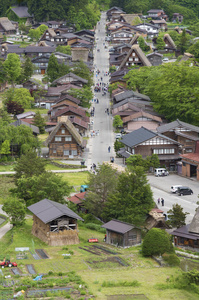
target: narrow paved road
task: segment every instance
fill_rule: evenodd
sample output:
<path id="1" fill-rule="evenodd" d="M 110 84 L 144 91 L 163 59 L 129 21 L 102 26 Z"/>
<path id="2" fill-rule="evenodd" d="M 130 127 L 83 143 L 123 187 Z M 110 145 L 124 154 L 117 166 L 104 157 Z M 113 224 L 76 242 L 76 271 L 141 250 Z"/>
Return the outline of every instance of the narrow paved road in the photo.
<path id="1" fill-rule="evenodd" d="M 114 142 L 114 136 L 112 126 L 112 116 L 105 113 L 105 109 L 109 108 L 110 102 L 110 97 L 108 93 L 104 96 L 102 96 L 102 92 L 94 92 L 95 96 L 99 101 L 99 104 L 93 101 L 91 106 L 95 108 L 95 113 L 93 118 L 90 119 L 93 121 L 93 125 L 92 125 L 90 130 L 99 131 L 99 134 L 89 138 L 87 147 L 89 148 L 89 153 L 85 153 L 86 164 L 89 168 L 93 162 L 97 165 L 99 162 L 100 164 L 104 161 L 110 161 L 110 157 L 115 155 L 113 146 Z M 105 30 L 106 22 L 106 13 L 102 11 L 100 22 L 97 24 L 95 36 L 96 42 L 96 49 L 94 49 L 94 64 L 95 68 L 94 73 L 94 85 L 102 83 L 109 84 L 109 76 L 105 76 L 106 72 L 108 73 L 109 69 L 109 54 L 108 49 L 109 48 L 105 49 L 105 38 L 106 34 Z M 108 150 L 109 145 L 111 148 L 109 154 Z M 101 71 L 97 74 L 97 70 Z"/>

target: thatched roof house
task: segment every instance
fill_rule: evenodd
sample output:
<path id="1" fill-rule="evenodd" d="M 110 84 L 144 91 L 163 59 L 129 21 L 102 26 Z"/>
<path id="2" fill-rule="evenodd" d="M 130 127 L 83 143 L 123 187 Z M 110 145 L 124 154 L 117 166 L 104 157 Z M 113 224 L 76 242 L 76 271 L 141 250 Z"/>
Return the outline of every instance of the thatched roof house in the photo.
<path id="1" fill-rule="evenodd" d="M 33 221 L 32 234 L 42 240 L 46 243 L 51 246 L 58 246 L 63 245 L 78 244 L 79 242 L 78 234 L 77 229 L 77 220 L 83 221 L 83 219 L 65 205 L 52 201 L 48 199 L 44 199 L 40 201 L 28 207 L 28 208 L 33 214 Z"/>
<path id="2" fill-rule="evenodd" d="M 16 28 L 15 27 L 10 20 L 6 17 L 1 17 L 0 20 L 0 32 L 7 34 L 14 34 L 16 32 Z"/>

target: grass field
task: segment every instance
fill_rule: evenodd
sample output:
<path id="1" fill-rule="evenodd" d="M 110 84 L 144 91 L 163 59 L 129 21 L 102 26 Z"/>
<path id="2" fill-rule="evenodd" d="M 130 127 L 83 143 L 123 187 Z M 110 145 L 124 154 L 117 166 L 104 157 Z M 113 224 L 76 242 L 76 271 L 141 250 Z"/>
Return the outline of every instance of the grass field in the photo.
<path id="1" fill-rule="evenodd" d="M 176 267 L 171 268 L 167 267 L 160 267 L 155 261 L 150 258 L 144 258 L 140 253 L 140 246 L 124 249 L 114 247 L 107 245 L 103 242 L 104 234 L 81 227 L 79 227 L 79 232 L 80 244 L 76 245 L 70 245 L 66 247 L 51 247 L 47 245 L 31 235 L 32 220 L 28 219 L 24 227 L 15 231 L 10 231 L 2 239 L 0 245 L 0 250 L 1 256 L 10 256 L 11 260 L 16 261 L 16 256 L 15 247 L 30 247 L 31 252 L 35 249 L 44 249 L 50 259 L 34 260 L 32 256 L 28 252 L 28 259 L 18 260 L 18 266 L 22 273 L 27 275 L 26 264 L 33 264 L 35 269 L 38 274 L 51 272 L 68 272 L 75 271 L 82 279 L 86 284 L 91 295 L 95 295 L 92 299 L 102 300 L 111 299 L 111 295 L 129 295 L 129 297 L 120 297 L 115 299 L 133 299 L 168 300 L 172 299 L 179 300 L 194 300 L 198 299 L 198 295 L 182 290 L 172 288 L 161 287 L 161 283 L 167 286 L 167 281 L 168 277 L 177 276 L 181 274 L 181 270 Z M 87 239 L 93 237 L 100 239 L 97 246 L 103 247 L 117 254 L 106 253 L 96 248 L 94 244 L 88 244 Z M 113 259 L 117 256 L 130 265 L 126 267 L 114 263 Z M 64 259 L 63 254 L 68 254 L 70 250 L 73 255 L 68 259 Z M 113 287 L 104 287 L 104 283 L 113 282 Z M 143 298 L 132 298 L 132 295 L 144 295 Z M 9 269 L 4 269 L 4 275 L 11 274 Z M 96 266 L 95 261 L 102 261 L 101 265 Z M 94 253 L 87 252 L 90 248 Z M 121 282 L 126 282 L 122 287 Z M 138 284 L 133 285 L 133 281 Z M 13 279 L 15 275 L 11 275 Z"/>

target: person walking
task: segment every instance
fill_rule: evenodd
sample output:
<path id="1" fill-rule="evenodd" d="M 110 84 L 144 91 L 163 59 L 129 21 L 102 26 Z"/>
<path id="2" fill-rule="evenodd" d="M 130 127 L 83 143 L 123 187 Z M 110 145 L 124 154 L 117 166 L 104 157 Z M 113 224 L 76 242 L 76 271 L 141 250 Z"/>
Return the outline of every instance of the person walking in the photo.
<path id="1" fill-rule="evenodd" d="M 164 200 L 165 199 L 161 198 L 161 203 L 163 207 L 164 205 Z"/>
<path id="2" fill-rule="evenodd" d="M 108 149 L 108 153 L 110 153 L 111 147 L 109 145 Z"/>
<path id="3" fill-rule="evenodd" d="M 157 201 L 158 203 L 159 205 L 160 203 L 160 199 L 159 197 Z"/>

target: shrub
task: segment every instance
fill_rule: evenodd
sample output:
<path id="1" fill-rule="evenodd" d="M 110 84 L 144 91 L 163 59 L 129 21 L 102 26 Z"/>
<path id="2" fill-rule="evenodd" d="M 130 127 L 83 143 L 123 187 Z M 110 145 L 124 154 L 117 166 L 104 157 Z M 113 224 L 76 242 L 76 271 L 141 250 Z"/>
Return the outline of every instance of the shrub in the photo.
<path id="1" fill-rule="evenodd" d="M 171 266 L 179 266 L 180 262 L 180 260 L 177 256 L 176 254 L 172 254 L 164 253 L 162 256 L 165 261 Z"/>
<path id="2" fill-rule="evenodd" d="M 70 249 L 69 254 L 73 255 L 75 253 L 71 250 Z"/>
<path id="3" fill-rule="evenodd" d="M 106 230 L 103 228 L 101 228 L 101 225 L 96 224 L 92 223 L 89 223 L 85 224 L 85 227 L 89 229 L 104 233 L 106 233 Z"/>
<path id="4" fill-rule="evenodd" d="M 125 281 L 103 281 L 102 286 L 103 287 L 118 287 L 122 286 L 131 287 L 136 287 L 140 286 L 140 283 L 136 280 L 132 281 L 129 281 L 131 282 Z"/>
<path id="5" fill-rule="evenodd" d="M 144 256 L 161 255 L 165 253 L 165 252 L 169 253 L 173 253 L 174 251 L 174 249 L 172 245 L 171 238 L 168 233 L 161 229 L 155 228 L 151 228 L 146 235 L 142 244 L 142 253 Z"/>
<path id="6" fill-rule="evenodd" d="M 61 249 L 64 250 L 68 250 L 68 247 L 65 246 Z"/>

